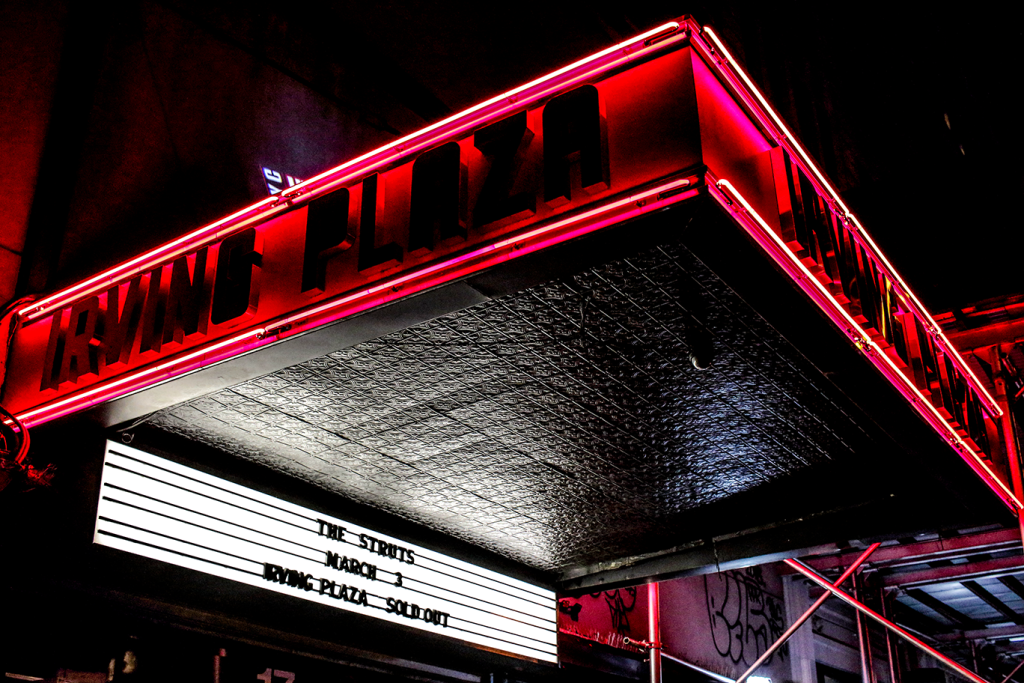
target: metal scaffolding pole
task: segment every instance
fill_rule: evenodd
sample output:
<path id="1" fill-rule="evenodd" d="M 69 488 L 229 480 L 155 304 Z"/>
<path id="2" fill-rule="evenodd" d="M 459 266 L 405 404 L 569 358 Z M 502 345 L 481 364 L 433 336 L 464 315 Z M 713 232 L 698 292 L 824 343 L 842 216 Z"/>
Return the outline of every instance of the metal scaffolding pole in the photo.
<path id="1" fill-rule="evenodd" d="M 1017 665 L 1011 672 L 1011 673 L 1006 676 L 1001 683 L 1008 683 L 1013 676 L 1019 671 L 1023 665 L 1024 667 L 1024 661 L 1023 661 Z"/>
<path id="2" fill-rule="evenodd" d="M 818 598 L 775 642 L 737 679 L 735 683 L 742 683 L 773 655 L 775 651 L 791 637 L 831 595 L 828 591 Z M 846 581 L 868 558 L 879 546 L 878 542 L 868 547 L 842 574 L 833 585 L 837 587 Z"/>
<path id="3" fill-rule="evenodd" d="M 1024 494 L 1024 479 L 1014 424 L 1013 415 L 1008 396 L 1005 376 L 1003 370 L 1003 345 L 997 344 L 990 349 L 990 362 L 994 370 L 993 381 L 996 402 L 1003 414 L 997 419 L 1002 433 L 1007 467 L 1009 471 L 1014 492 L 1020 499 Z M 1024 515 L 1018 510 L 1018 524 L 1022 539 L 1024 541 Z"/>
<path id="4" fill-rule="evenodd" d="M 874 675 L 870 642 L 870 634 L 868 630 L 868 625 L 859 612 L 855 612 L 856 620 L 861 668 L 862 683 L 874 683 Z M 860 592 L 858 584 L 857 577 L 854 577 L 853 586 L 853 594 L 856 599 L 860 600 Z"/>
<path id="5" fill-rule="evenodd" d="M 625 637 L 623 643 L 646 649 L 649 653 L 650 671 L 650 683 L 661 683 L 662 673 L 662 644 L 660 640 L 660 588 L 657 582 L 648 584 L 648 624 L 649 640 L 643 640 Z M 670 657 L 691 668 L 693 665 L 673 657 Z M 712 675 L 707 672 L 701 671 L 707 675 Z"/>
<path id="6" fill-rule="evenodd" d="M 648 593 L 649 638 L 653 646 L 649 649 L 650 665 L 650 683 L 661 683 L 662 677 L 660 618 L 660 590 L 658 582 L 649 584 Z"/>
<path id="7" fill-rule="evenodd" d="M 900 671 L 900 665 L 898 660 L 899 654 L 897 646 L 893 641 L 891 632 L 887 629 L 885 634 L 890 673 L 890 683 L 900 683 L 901 678 Z M 880 591 L 882 614 L 885 618 L 889 617 L 887 604 L 889 600 L 889 595 L 883 590 Z"/>
<path id="8" fill-rule="evenodd" d="M 786 564 L 873 620 L 881 624 L 931 656 L 960 675 L 975 683 L 989 683 L 981 677 L 928 645 L 899 626 L 880 615 L 831 584 L 823 577 L 799 561 L 787 559 Z"/>

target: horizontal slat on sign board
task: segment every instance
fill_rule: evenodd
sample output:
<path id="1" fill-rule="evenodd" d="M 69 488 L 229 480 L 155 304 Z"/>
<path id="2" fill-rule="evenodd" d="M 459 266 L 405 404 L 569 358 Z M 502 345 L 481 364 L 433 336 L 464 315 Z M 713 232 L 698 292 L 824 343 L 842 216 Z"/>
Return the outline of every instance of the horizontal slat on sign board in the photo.
<path id="1" fill-rule="evenodd" d="M 175 529 L 173 522 L 164 517 L 136 513 L 138 525 L 121 523 L 122 528 L 113 532 L 108 528 L 111 522 L 109 517 L 101 515 L 99 532 L 106 537 L 111 535 L 122 540 L 133 540 L 150 547 L 161 548 L 180 556 L 238 568 L 238 562 L 248 559 L 246 544 L 231 538 L 219 538 L 218 534 L 209 531 L 196 533 L 196 529 Z M 470 630 L 475 626 L 482 634 L 499 637 L 508 636 L 512 642 L 528 643 L 537 639 L 525 633 L 528 629 L 523 629 L 523 634 L 513 633 L 502 619 L 495 619 L 493 614 L 478 610 L 478 614 L 468 615 L 461 627 Z M 321 569 L 320 563 L 308 561 L 302 562 L 287 562 L 291 566 L 299 564 L 302 571 L 311 573 Z M 437 600 L 442 607 L 454 606 L 443 600 Z M 261 562 L 251 562 L 260 569 Z M 283 560 L 279 557 L 272 557 L 276 560 Z M 453 620 L 460 619 L 453 615 Z"/>
<path id="2" fill-rule="evenodd" d="M 203 482 L 148 465 L 143 461 L 112 451 L 108 461 L 110 473 L 104 484 L 117 493 L 103 497 L 114 503 L 143 510 L 158 510 L 162 518 L 177 520 L 190 526 L 190 531 L 201 538 L 212 531 L 228 536 L 225 542 L 231 547 L 239 540 L 252 540 L 255 528 L 279 525 L 268 535 L 277 545 L 255 542 L 259 546 L 291 556 L 272 555 L 274 563 L 285 563 L 294 557 L 322 564 L 324 551 L 288 538 L 296 530 L 313 534 L 309 518 L 296 516 L 282 522 L 272 518 L 278 506 L 266 506 L 249 496 L 235 496 L 219 486 L 206 486 Z M 431 572 L 429 578 L 408 580 L 422 584 L 418 592 L 432 594 L 428 587 L 445 591 L 444 598 L 452 602 L 460 602 L 472 609 L 483 609 L 513 619 L 526 618 L 526 622 L 543 627 L 555 621 L 536 615 L 536 607 L 546 607 L 540 598 L 478 574 L 457 568 L 451 562 L 420 555 L 420 559 L 437 565 L 422 567 Z M 460 580 L 453 581 L 450 574 L 464 572 L 463 578 L 474 587 L 479 595 L 470 595 Z M 282 542 L 305 549 L 306 553 L 301 555 L 281 548 Z M 399 562 L 397 570 L 381 569 L 384 573 L 393 575 L 404 566 Z M 165 502 L 173 496 L 183 504 L 175 505 Z M 352 547 L 359 548 L 359 543 L 347 542 Z M 193 518 L 188 520 L 188 511 L 194 511 Z M 161 519 L 154 523 L 164 524 L 166 520 Z M 218 523 L 221 530 L 211 528 Z M 293 511 L 279 510 L 287 514 Z"/>
<path id="3" fill-rule="evenodd" d="M 98 544 L 300 598 L 445 635 L 501 651 L 550 662 L 556 661 L 556 612 L 553 592 L 261 493 L 135 449 L 108 442 L 94 541 Z"/>
<path id="4" fill-rule="evenodd" d="M 371 533 L 377 538 L 390 542 L 399 543 L 397 539 L 292 504 L 140 451 L 112 444 L 108 451 L 107 464 L 157 483 L 163 483 L 186 494 L 194 493 L 203 498 L 229 506 L 224 514 L 252 514 L 249 524 L 282 523 L 281 532 L 287 534 L 291 527 L 317 534 L 317 519 L 323 519 L 345 526 L 352 534 Z M 417 549 L 417 558 L 422 557 L 438 567 L 445 567 L 468 582 L 478 582 L 482 588 L 491 588 L 509 597 L 531 601 L 554 600 L 554 593 L 468 563 L 422 549 Z"/>

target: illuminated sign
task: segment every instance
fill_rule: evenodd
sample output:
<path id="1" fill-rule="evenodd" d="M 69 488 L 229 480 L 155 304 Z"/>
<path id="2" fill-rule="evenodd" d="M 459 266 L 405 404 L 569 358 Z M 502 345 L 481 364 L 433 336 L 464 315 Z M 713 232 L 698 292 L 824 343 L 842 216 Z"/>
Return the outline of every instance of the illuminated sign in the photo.
<path id="1" fill-rule="evenodd" d="M 500 651 L 547 662 L 556 662 L 556 605 L 554 592 L 256 491 L 138 450 L 108 441 L 103 471 L 94 543 L 328 606 L 394 622 Z"/>
<path id="2" fill-rule="evenodd" d="M 262 176 L 266 185 L 269 194 L 274 195 L 303 182 L 302 180 L 268 167 L 261 167 Z"/>
<path id="3" fill-rule="evenodd" d="M 235 215 L 25 309 L 11 352 L 4 401 L 29 426 L 256 348 L 530 252 L 696 196 L 700 182 L 700 143 L 689 51 L 675 23 L 617 46 L 331 171 L 293 186 Z"/>
<path id="4" fill-rule="evenodd" d="M 769 154 L 777 203 L 764 218 L 741 191 L 738 177 L 732 182 L 709 169 L 706 179 L 712 196 L 734 217 L 816 303 L 1008 507 L 1019 515 L 1024 505 L 1002 477 L 993 470 L 984 420 L 1001 415 L 1002 410 L 871 238 L 772 107 L 741 68 L 712 29 L 696 30 L 691 43 L 707 62 L 716 65 L 718 78 L 727 84 L 732 94 L 748 109 L 774 144 Z"/>
<path id="5" fill-rule="evenodd" d="M 892 278 L 854 237 L 854 233 L 841 217 L 815 192 L 811 181 L 781 148 L 773 156 L 781 222 L 780 238 L 857 325 L 860 345 L 873 343 L 923 395 L 973 451 L 989 452 L 984 418 L 984 399 L 970 389 L 962 374 L 957 371 L 952 354 L 938 345 L 908 302 L 899 292 Z"/>
<path id="6" fill-rule="evenodd" d="M 28 427 L 134 392 L 549 247 L 707 193 L 743 226 L 1009 507 L 1019 511 L 1022 504 L 988 464 L 985 419 L 1002 414 L 998 405 L 712 30 L 687 20 L 667 23 L 291 187 L 271 168 L 263 172 L 282 191 L 219 221 L 22 308 L 8 358 L 3 401 Z"/>

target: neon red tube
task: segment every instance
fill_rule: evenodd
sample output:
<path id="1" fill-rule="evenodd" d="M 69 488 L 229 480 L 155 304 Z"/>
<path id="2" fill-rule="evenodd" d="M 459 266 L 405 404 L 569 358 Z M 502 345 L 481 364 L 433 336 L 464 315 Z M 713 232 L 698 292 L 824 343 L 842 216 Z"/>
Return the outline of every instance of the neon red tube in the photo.
<path id="1" fill-rule="evenodd" d="M 452 137 L 540 101 L 552 93 L 688 40 L 760 123 L 769 136 L 788 151 L 820 193 L 850 224 L 854 237 L 889 276 L 908 306 L 927 328 L 994 417 L 1002 411 L 931 318 L 842 201 L 828 181 L 712 30 L 688 20 L 668 23 L 588 57 L 339 166 L 160 247 L 17 310 L 26 323 L 197 249 L 291 209 L 295 202 L 311 200 Z M 395 288 L 406 294 L 442 283 L 519 254 L 507 254 L 508 240 L 382 283 L 377 286 L 267 323 L 262 327 L 227 339 L 38 407 L 20 414 L 27 424 L 36 424 L 189 372 L 277 340 L 325 324 L 395 298 Z M 799 269 L 788 271 L 872 359 L 935 428 L 939 430 L 1008 505 L 1022 507 L 1020 503 L 924 398 L 858 326 L 826 292 L 824 298 L 803 280 L 806 274 Z M 579 234 L 633 215 L 621 206 L 610 205 L 550 226 L 541 227 L 511 241 L 525 253 L 568 238 L 558 231 L 572 223 Z M 757 233 L 764 221 L 745 210 L 734 215 L 743 223 L 747 214 L 757 217 L 747 228 Z M 725 182 L 712 193 L 721 202 L 730 185 Z M 777 260 L 793 257 L 787 250 L 777 255 L 767 246 Z M 622 214 L 619 218 L 603 213 L 606 208 Z"/>
<path id="2" fill-rule="evenodd" d="M 908 400 L 933 428 L 943 435 L 967 463 L 1011 510 L 1018 513 L 1024 505 L 942 416 L 911 380 L 904 375 L 889 357 L 788 247 L 777 234 L 728 180 L 715 178 L 709 171 L 706 180 L 713 196 L 749 233 L 841 329 L 845 330 L 850 339 Z"/>
<path id="3" fill-rule="evenodd" d="M 989 414 L 995 417 L 1002 415 L 1002 409 L 945 335 L 941 328 L 885 256 L 827 179 L 753 82 L 743 70 L 711 28 L 700 26 L 690 19 L 684 23 L 690 30 L 692 44 L 702 55 L 707 63 L 717 71 L 777 144 L 787 151 L 809 178 L 823 198 L 830 204 L 849 226 L 853 237 L 874 259 L 877 265 L 894 284 L 895 288 L 927 330 L 933 335 L 940 348 L 953 362 L 980 397 Z"/>
<path id="4" fill-rule="evenodd" d="M 20 308 L 17 314 L 26 322 L 36 319 L 83 297 L 97 293 L 174 258 L 220 240 L 248 226 L 289 210 L 296 200 L 307 201 L 338 188 L 444 140 L 460 134 L 540 100 L 556 91 L 641 58 L 686 39 L 686 32 L 679 32 L 680 22 L 669 22 L 486 101 L 389 144 L 342 164 L 216 222 L 193 231 L 175 240 L 81 282 Z"/>
<path id="5" fill-rule="evenodd" d="M 693 187 L 696 177 L 672 180 L 594 208 L 537 227 L 523 234 L 509 238 L 425 268 L 387 280 L 370 288 L 267 322 L 262 326 L 141 369 L 123 377 L 96 385 L 21 413 L 18 418 L 28 426 L 33 426 L 143 389 L 210 366 L 236 356 L 356 314 L 395 299 L 452 281 L 487 268 L 675 204 L 694 197 L 702 191 L 702 187 Z"/>

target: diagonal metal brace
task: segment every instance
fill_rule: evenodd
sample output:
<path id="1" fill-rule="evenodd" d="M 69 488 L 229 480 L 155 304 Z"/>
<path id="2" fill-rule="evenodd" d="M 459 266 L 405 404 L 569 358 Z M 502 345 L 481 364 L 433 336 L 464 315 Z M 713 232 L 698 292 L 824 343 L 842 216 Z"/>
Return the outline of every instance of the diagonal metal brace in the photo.
<path id="1" fill-rule="evenodd" d="M 899 626 L 869 608 L 833 585 L 806 565 L 799 561 L 787 559 L 786 564 L 873 620 L 887 628 L 936 659 L 943 664 L 973 683 L 988 683 L 987 681 L 968 669 L 928 645 Z"/>
<path id="2" fill-rule="evenodd" d="M 794 623 L 737 679 L 735 683 L 742 683 L 750 676 L 766 661 L 772 656 L 777 649 L 787 642 L 790 637 L 797 631 L 830 596 L 830 592 L 825 592 Z M 832 586 L 838 587 L 850 577 L 868 558 L 880 545 L 880 543 L 874 543 L 865 550 L 843 573 Z"/>

